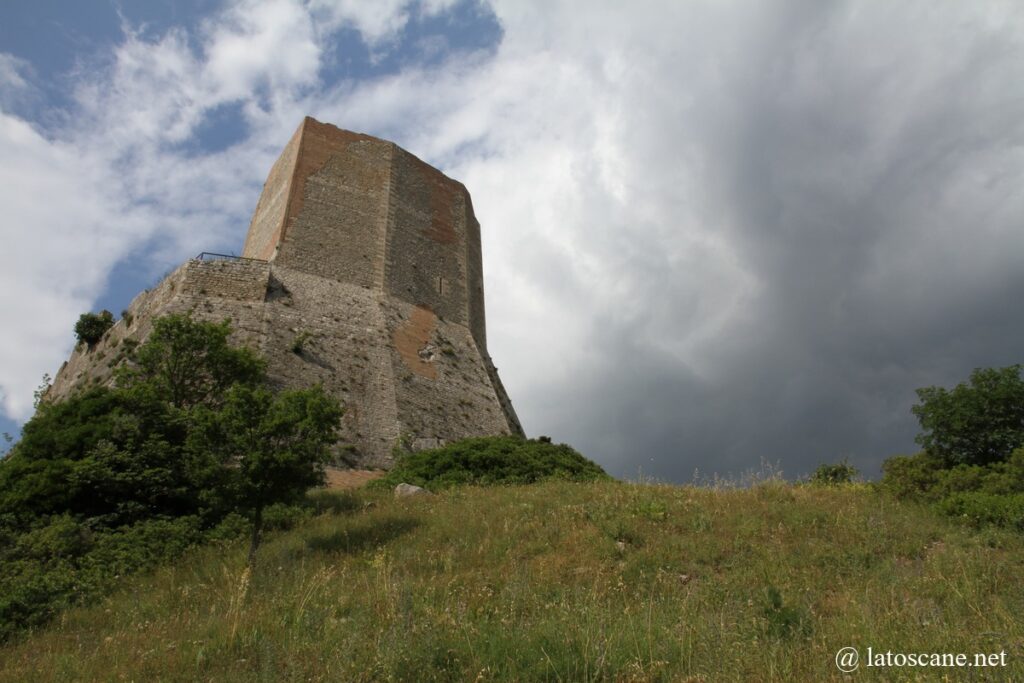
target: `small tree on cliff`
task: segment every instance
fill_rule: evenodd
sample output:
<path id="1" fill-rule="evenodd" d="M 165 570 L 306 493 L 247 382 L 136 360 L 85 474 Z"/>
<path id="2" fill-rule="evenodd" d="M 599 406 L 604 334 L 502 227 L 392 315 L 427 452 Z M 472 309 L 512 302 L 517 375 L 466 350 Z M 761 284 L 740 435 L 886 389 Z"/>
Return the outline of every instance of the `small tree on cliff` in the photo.
<path id="1" fill-rule="evenodd" d="M 79 342 L 84 342 L 90 347 L 94 346 L 114 324 L 113 314 L 107 310 L 103 310 L 98 315 L 90 312 L 82 314 L 76 323 L 74 329 L 75 335 Z"/>

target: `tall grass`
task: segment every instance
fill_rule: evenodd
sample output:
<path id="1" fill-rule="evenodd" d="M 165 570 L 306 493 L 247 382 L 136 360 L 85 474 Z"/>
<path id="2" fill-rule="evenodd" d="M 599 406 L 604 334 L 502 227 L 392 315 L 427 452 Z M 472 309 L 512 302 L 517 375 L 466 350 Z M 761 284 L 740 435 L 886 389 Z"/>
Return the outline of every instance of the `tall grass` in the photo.
<path id="1" fill-rule="evenodd" d="M 821 489 L 769 481 L 744 490 L 632 484 L 551 482 L 521 487 L 457 488 L 429 498 L 394 500 L 386 492 L 361 492 L 356 501 L 267 540 L 254 575 L 247 574 L 243 546 L 198 549 L 174 565 L 130 580 L 103 604 L 67 612 L 58 623 L 0 651 L 0 680 L 335 681 L 813 681 L 846 680 L 834 666 L 835 651 L 847 646 L 894 652 L 1006 652 L 1009 667 L 985 670 L 861 669 L 854 676 L 866 680 L 951 680 L 1007 680 L 1024 678 L 1024 586 L 1024 538 L 999 529 L 977 533 L 937 517 L 924 507 L 896 502 L 865 485 Z"/>

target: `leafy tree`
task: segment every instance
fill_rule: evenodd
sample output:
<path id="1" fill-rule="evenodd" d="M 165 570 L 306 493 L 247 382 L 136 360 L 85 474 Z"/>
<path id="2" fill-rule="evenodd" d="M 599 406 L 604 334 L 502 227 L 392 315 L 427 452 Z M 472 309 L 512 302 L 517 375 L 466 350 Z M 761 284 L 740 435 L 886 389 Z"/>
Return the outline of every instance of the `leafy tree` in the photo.
<path id="1" fill-rule="evenodd" d="M 123 411 L 124 403 L 123 397 L 113 390 L 102 387 L 96 387 L 77 394 L 70 400 L 55 403 L 45 402 L 40 405 L 35 414 L 23 427 L 21 439 L 15 447 L 16 454 L 30 460 L 79 459 L 101 439 L 110 438 L 112 431 L 112 421 L 116 415 Z"/>
<path id="2" fill-rule="evenodd" d="M 183 453 L 188 427 L 182 412 L 163 402 L 141 402 L 138 396 L 118 389 L 94 388 L 59 403 L 44 403 L 24 428 L 23 437 L 0 468 L 0 511 L 27 520 L 35 516 L 70 513 L 92 521 L 110 528 L 155 516 L 174 516 L 196 512 L 198 504 L 194 477 L 190 471 L 192 460 Z"/>
<path id="3" fill-rule="evenodd" d="M 42 377 L 40 385 L 33 391 L 33 407 L 38 409 L 42 403 L 46 400 L 46 397 L 52 385 L 52 378 L 48 373 L 44 373 Z"/>
<path id="4" fill-rule="evenodd" d="M 230 327 L 227 321 L 216 323 L 194 321 L 189 314 L 173 314 L 156 319 L 150 337 L 135 353 L 135 364 L 121 369 L 118 382 L 123 386 L 147 393 L 178 408 L 187 409 L 203 404 L 217 404 L 223 399 L 229 387 L 236 383 L 254 385 L 264 380 L 265 363 L 250 349 L 233 347 L 229 343 Z"/>
<path id="5" fill-rule="evenodd" d="M 951 390 L 935 386 L 918 389 L 917 393 L 921 402 L 911 409 L 918 418 L 924 431 L 915 439 L 928 453 L 940 459 L 948 466 L 960 464 L 983 465 L 1005 461 L 1016 448 L 1024 445 L 1024 381 L 1021 376 L 1020 364 L 1002 368 L 977 369 L 972 372 L 968 383 L 961 383 Z"/>
<path id="6" fill-rule="evenodd" d="M 314 402 L 286 412 L 304 394 L 289 391 L 277 398 L 261 386 L 265 380 L 264 363 L 253 351 L 229 345 L 230 325 L 194 320 L 189 314 L 175 314 L 156 319 L 150 336 L 136 351 L 133 364 L 120 370 L 116 389 L 95 388 L 61 403 L 43 405 L 25 428 L 14 467 L 0 474 L 0 480 L 21 479 L 21 484 L 0 492 L 0 512 L 7 510 L 37 514 L 73 513 L 113 527 L 149 517 L 197 514 L 212 524 L 234 509 L 249 511 L 253 501 L 261 516 L 263 505 L 293 499 L 321 481 L 322 474 L 280 468 L 270 473 L 277 489 L 265 487 L 241 493 L 238 462 L 248 466 L 252 458 L 240 458 L 230 445 L 258 432 L 266 447 L 275 448 L 288 441 L 282 453 L 319 452 L 321 435 L 300 422 L 316 412 Z M 220 425 L 219 440 L 213 440 L 210 424 Z"/>
<path id="7" fill-rule="evenodd" d="M 76 336 L 79 342 L 84 342 L 90 347 L 94 346 L 114 324 L 113 314 L 109 310 L 104 310 L 99 314 L 90 313 L 85 313 L 81 315 L 75 325 L 74 330 Z"/>
<path id="8" fill-rule="evenodd" d="M 251 522 L 250 566 L 254 565 L 263 530 L 263 513 L 271 504 L 295 502 L 303 497 L 308 489 L 324 483 L 324 466 L 330 458 L 329 446 L 336 441 L 338 425 L 342 412 L 337 400 L 327 395 L 320 386 L 304 390 L 285 391 L 275 395 L 268 389 L 237 384 L 227 392 L 222 407 L 198 411 L 191 441 L 196 449 L 213 452 L 222 466 L 219 471 L 232 498 L 233 507 L 246 513 Z"/>

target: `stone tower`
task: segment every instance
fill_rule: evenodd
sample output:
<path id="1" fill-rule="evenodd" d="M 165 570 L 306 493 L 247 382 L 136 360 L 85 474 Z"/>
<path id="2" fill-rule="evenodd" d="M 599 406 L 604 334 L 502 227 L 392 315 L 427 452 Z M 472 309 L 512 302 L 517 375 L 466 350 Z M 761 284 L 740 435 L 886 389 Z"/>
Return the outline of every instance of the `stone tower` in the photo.
<path id="1" fill-rule="evenodd" d="M 308 386 L 320 382 L 346 406 L 339 459 L 353 465 L 388 467 L 395 445 L 416 450 L 471 436 L 523 432 L 486 349 L 480 229 L 466 188 L 392 143 L 305 118 L 272 168 L 252 218 L 241 259 L 191 260 L 131 303 L 127 315 L 92 349 L 78 348 L 59 372 L 49 395 L 59 399 L 81 385 L 110 382 L 111 360 L 126 339 L 143 340 L 155 316 L 188 309 L 200 318 L 231 320 L 237 342 L 255 347 L 267 360 L 270 380 L 280 387 Z"/>

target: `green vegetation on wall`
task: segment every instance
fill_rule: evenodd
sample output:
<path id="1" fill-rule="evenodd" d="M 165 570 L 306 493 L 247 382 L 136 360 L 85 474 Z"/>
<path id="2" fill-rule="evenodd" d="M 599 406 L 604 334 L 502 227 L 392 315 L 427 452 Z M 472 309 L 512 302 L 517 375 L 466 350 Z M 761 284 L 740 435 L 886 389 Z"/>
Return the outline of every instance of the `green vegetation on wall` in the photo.
<path id="1" fill-rule="evenodd" d="M 75 325 L 74 330 L 77 339 L 91 347 L 97 343 L 103 336 L 114 324 L 113 314 L 109 310 L 104 310 L 97 314 L 89 312 L 81 315 Z"/>

